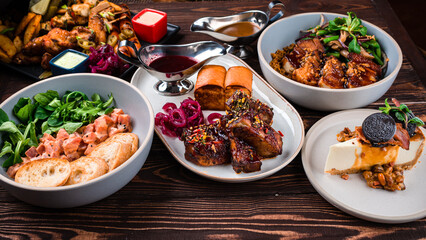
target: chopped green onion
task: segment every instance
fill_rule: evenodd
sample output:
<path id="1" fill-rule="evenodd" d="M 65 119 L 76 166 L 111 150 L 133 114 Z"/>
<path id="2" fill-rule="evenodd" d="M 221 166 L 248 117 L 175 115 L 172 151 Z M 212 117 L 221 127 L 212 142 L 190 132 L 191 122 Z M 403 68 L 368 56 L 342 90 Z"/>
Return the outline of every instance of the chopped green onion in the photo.
<path id="1" fill-rule="evenodd" d="M 325 55 L 330 56 L 336 56 L 334 57 L 338 58 L 340 57 L 340 53 L 338 52 L 330 52 Z"/>
<path id="2" fill-rule="evenodd" d="M 324 44 L 326 44 L 331 41 L 338 40 L 339 38 L 339 36 L 333 36 L 331 37 L 330 37 L 323 39 Z"/>
<path id="3" fill-rule="evenodd" d="M 0 34 L 4 34 L 10 31 L 13 31 L 14 30 L 13 26 L 12 28 L 7 28 L 1 31 Z"/>
<path id="4" fill-rule="evenodd" d="M 317 36 L 325 35 L 330 32 L 326 30 L 318 30 L 316 33 Z"/>
<path id="5" fill-rule="evenodd" d="M 66 4 L 65 4 L 60 7 L 63 9 L 67 9 L 68 8 Z"/>
<path id="6" fill-rule="evenodd" d="M 110 12 L 107 13 L 111 16 L 115 16 L 116 15 Z"/>

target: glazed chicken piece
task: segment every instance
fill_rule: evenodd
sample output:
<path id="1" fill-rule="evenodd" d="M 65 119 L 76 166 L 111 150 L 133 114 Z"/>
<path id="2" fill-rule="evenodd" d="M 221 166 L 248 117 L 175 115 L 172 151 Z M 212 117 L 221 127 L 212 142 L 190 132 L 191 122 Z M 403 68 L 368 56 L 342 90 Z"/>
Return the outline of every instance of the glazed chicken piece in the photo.
<path id="1" fill-rule="evenodd" d="M 321 59 L 319 53 L 319 51 L 315 51 L 313 52 L 307 53 L 304 57 L 302 61 L 301 67 L 293 71 L 292 76 L 293 79 L 301 83 L 313 86 L 317 86 L 320 77 L 321 67 Z"/>
<path id="2" fill-rule="evenodd" d="M 41 64 L 42 68 L 48 70 L 50 69 L 50 65 L 49 63 L 50 61 L 54 56 L 47 52 L 45 53 L 44 53 L 41 60 Z"/>
<path id="3" fill-rule="evenodd" d="M 232 166 L 235 172 L 238 173 L 242 172 L 247 173 L 258 171 L 261 169 L 262 164 L 258 156 L 252 147 L 247 144 L 243 141 L 237 138 L 229 136 L 230 144 L 230 148 L 232 156 Z"/>
<path id="4" fill-rule="evenodd" d="M 381 74 L 381 69 L 379 65 L 368 59 L 364 57 L 359 54 L 353 53 L 349 53 L 348 58 L 350 60 L 348 63 L 348 68 L 346 72 L 348 79 L 348 87 L 353 88 L 357 87 L 364 86 L 374 83 L 380 78 Z"/>
<path id="5" fill-rule="evenodd" d="M 101 16 L 97 15 L 93 15 L 91 14 L 89 18 L 89 21 L 88 28 L 93 30 L 96 37 L 96 44 L 100 44 L 101 42 L 106 43 L 106 32 L 105 25 Z"/>
<path id="6" fill-rule="evenodd" d="M 66 29 L 69 27 L 75 26 L 76 24 L 76 23 L 71 15 L 69 11 L 66 11 L 64 15 L 58 15 L 54 17 L 50 20 L 51 26 L 53 28 L 62 28 Z"/>
<path id="7" fill-rule="evenodd" d="M 182 136 L 184 140 L 185 150 L 185 159 L 198 165 L 205 166 L 222 165 L 220 164 L 230 163 L 231 158 L 229 150 L 229 141 L 227 136 L 220 126 L 220 122 L 216 122 L 215 124 L 205 125 L 200 125 L 196 127 L 192 127 L 185 130 Z"/>
<path id="8" fill-rule="evenodd" d="M 72 16 L 74 22 L 78 25 L 86 25 L 88 22 L 90 10 L 90 4 L 83 3 L 81 4 L 75 4 L 71 5 L 70 9 L 69 9 L 71 13 L 70 15 Z"/>
<path id="9" fill-rule="evenodd" d="M 296 44 L 302 49 L 308 52 L 311 52 L 318 51 L 321 53 L 325 52 L 325 49 L 321 42 L 318 38 L 315 38 L 311 39 L 299 40 Z"/>
<path id="10" fill-rule="evenodd" d="M 282 60 L 282 64 L 283 68 L 288 74 L 292 74 L 294 70 L 301 67 L 301 63 L 303 59 L 303 58 L 306 54 L 306 53 L 303 49 L 296 45 L 290 53 L 285 55 Z"/>
<path id="11" fill-rule="evenodd" d="M 269 158 L 274 157 L 282 153 L 282 140 L 280 134 L 278 133 L 269 125 L 260 120 L 258 116 L 254 115 L 249 111 L 231 120 L 227 124 L 227 126 L 234 136 L 242 140 L 254 148 L 257 153 L 260 157 Z"/>
<path id="12" fill-rule="evenodd" d="M 79 26 L 76 27 L 75 26 L 71 32 L 70 30 L 70 34 L 75 36 L 84 40 L 93 41 L 95 41 L 96 36 L 95 36 L 94 32 L 93 32 L 89 29 L 85 27 Z"/>
<path id="13" fill-rule="evenodd" d="M 22 52 L 27 55 L 39 55 L 43 54 L 44 50 L 43 42 L 45 37 L 45 35 L 33 39 L 29 42 L 23 47 Z"/>
<path id="14" fill-rule="evenodd" d="M 18 52 L 13 58 L 13 62 L 20 65 L 28 65 L 40 63 L 42 59 L 41 56 L 37 55 L 27 55 L 22 52 Z"/>
<path id="15" fill-rule="evenodd" d="M 332 56 L 331 56 L 327 58 L 327 59 L 321 73 L 322 75 L 318 83 L 319 87 L 336 89 L 340 89 L 345 88 L 346 83 L 345 74 L 343 69 L 343 65 L 336 57 Z"/>
<path id="16" fill-rule="evenodd" d="M 261 120 L 269 125 L 272 124 L 272 121 L 274 113 L 272 108 L 258 100 L 255 100 L 245 93 L 241 91 L 237 90 L 226 102 L 226 106 L 229 111 L 228 115 L 232 118 L 241 113 L 250 110 L 256 115 L 258 115 Z"/>
<path id="17" fill-rule="evenodd" d="M 43 40 L 43 42 L 44 50 L 55 56 L 59 53 L 66 49 L 74 48 L 77 46 L 75 33 L 72 33 L 66 30 L 65 30 L 58 28 L 54 28 L 47 34 Z"/>

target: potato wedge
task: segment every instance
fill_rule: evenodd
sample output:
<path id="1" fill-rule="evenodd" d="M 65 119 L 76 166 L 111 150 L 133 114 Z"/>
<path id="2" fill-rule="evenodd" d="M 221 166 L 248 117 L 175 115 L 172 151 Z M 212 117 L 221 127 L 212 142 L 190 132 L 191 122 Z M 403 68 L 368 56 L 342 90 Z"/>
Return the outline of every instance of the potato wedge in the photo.
<path id="1" fill-rule="evenodd" d="M 2 50 L 0 48 L 0 61 L 4 62 L 5 63 L 10 63 L 12 59 Z"/>
<path id="2" fill-rule="evenodd" d="M 21 52 L 23 45 L 21 38 L 18 36 L 16 36 L 13 41 L 13 43 L 15 47 L 17 50 L 17 52 Z"/>
<path id="3" fill-rule="evenodd" d="M 6 53 L 9 58 L 11 58 L 16 54 L 17 50 L 13 43 L 9 38 L 4 35 L 1 35 L 0 33 L 0 48 Z"/>
<path id="4" fill-rule="evenodd" d="M 25 28 L 28 24 L 36 15 L 35 13 L 29 12 L 21 21 L 16 29 L 15 34 L 15 36 L 19 35 L 23 32 Z"/>
<path id="5" fill-rule="evenodd" d="M 29 23 L 25 31 L 24 36 L 24 45 L 26 44 L 33 38 L 34 34 L 39 26 L 40 25 L 41 17 L 43 16 L 39 15 L 36 15 Z"/>

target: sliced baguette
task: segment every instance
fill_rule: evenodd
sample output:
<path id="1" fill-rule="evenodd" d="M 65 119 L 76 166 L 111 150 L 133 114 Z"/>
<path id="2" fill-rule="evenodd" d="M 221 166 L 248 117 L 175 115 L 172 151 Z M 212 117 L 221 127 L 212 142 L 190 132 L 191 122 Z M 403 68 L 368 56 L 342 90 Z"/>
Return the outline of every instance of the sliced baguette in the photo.
<path id="1" fill-rule="evenodd" d="M 104 160 L 100 158 L 90 157 L 81 157 L 74 161 L 70 162 L 71 170 L 71 174 L 68 180 L 65 185 L 70 185 L 88 181 L 103 175 L 108 172 L 109 168 L 108 164 Z"/>
<path id="2" fill-rule="evenodd" d="M 15 178 L 16 182 L 32 186 L 41 187 L 52 187 L 61 186 L 65 184 L 70 176 L 71 170 L 70 164 L 68 160 L 56 158 L 50 158 L 46 159 L 35 160 L 30 162 L 23 165 L 17 172 Z"/>
<path id="3" fill-rule="evenodd" d="M 103 159 L 107 163 L 109 167 L 109 171 L 111 171 L 119 166 L 132 156 L 136 151 L 138 147 L 138 138 L 136 134 L 130 133 L 119 133 L 121 134 L 116 134 L 109 138 L 104 142 L 95 147 L 95 149 L 87 156 L 92 157 L 97 157 Z"/>

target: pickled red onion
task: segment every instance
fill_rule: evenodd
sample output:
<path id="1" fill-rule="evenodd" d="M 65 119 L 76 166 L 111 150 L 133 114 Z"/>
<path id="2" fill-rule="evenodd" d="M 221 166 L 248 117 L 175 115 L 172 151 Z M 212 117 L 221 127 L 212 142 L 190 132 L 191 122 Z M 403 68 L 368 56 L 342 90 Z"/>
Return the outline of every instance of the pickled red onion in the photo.
<path id="1" fill-rule="evenodd" d="M 192 127 L 197 126 L 204 123 L 204 117 L 201 108 L 200 104 L 196 101 L 190 98 L 188 98 L 181 102 L 181 106 L 179 108 L 173 103 L 166 103 L 162 108 L 166 113 L 157 112 L 155 119 L 155 125 L 159 127 L 164 135 L 172 137 L 181 136 L 184 128 Z"/>

